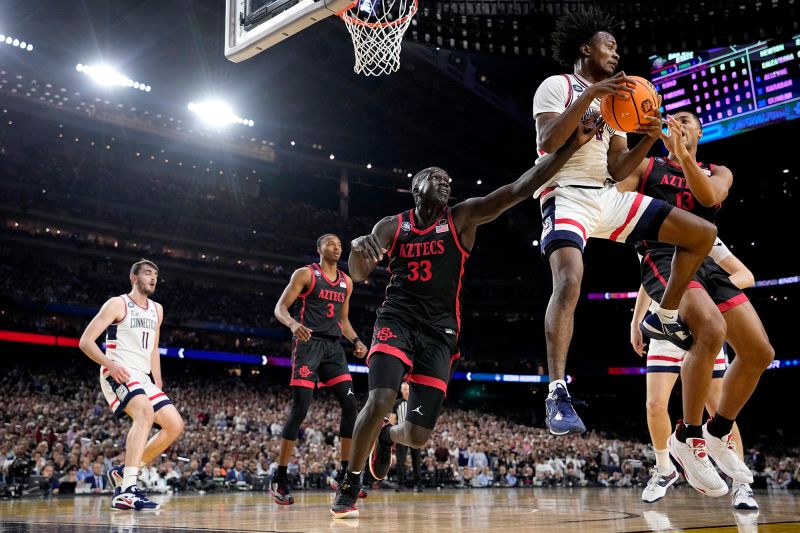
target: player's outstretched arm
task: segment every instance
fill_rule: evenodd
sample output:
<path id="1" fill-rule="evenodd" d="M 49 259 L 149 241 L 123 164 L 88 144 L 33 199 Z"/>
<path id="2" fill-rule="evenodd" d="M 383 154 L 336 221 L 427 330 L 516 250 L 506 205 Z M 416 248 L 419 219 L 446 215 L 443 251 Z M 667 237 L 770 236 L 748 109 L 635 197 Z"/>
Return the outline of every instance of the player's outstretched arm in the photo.
<path id="1" fill-rule="evenodd" d="M 348 260 L 348 269 L 353 282 L 365 281 L 386 253 L 390 250 L 396 234 L 399 229 L 398 215 L 384 217 L 374 227 L 371 234 L 358 237 L 351 242 L 351 249 Z"/>
<path id="2" fill-rule="evenodd" d="M 89 324 L 80 338 L 79 347 L 88 357 L 109 370 L 113 379 L 120 383 L 127 382 L 130 377 L 126 370 L 105 355 L 96 343 L 97 338 L 112 324 L 124 319 L 126 314 L 125 304 L 122 298 L 116 297 L 108 300 Z"/>
<path id="3" fill-rule="evenodd" d="M 754 275 L 739 258 L 734 255 L 724 243 L 721 239 L 717 238 L 709 254 L 712 259 L 730 275 L 730 280 L 737 288 L 742 289 L 753 286 L 755 283 Z"/>
<path id="4" fill-rule="evenodd" d="M 579 148 L 591 140 L 604 125 L 599 113 L 593 113 L 581 122 L 567 142 L 554 153 L 545 155 L 530 169 L 514 182 L 501 187 L 484 197 L 470 198 L 456 205 L 453 209 L 454 222 L 460 233 L 465 229 L 490 222 L 512 207 L 530 196 L 539 188 L 553 177 Z M 469 243 L 471 239 L 467 238 L 461 242 Z"/>
<path id="5" fill-rule="evenodd" d="M 289 283 L 284 290 L 277 303 L 274 310 L 274 316 L 283 324 L 288 327 L 297 338 L 302 341 L 308 341 L 311 337 L 312 330 L 298 322 L 291 316 L 289 310 L 301 293 L 311 286 L 312 280 L 312 275 L 309 268 L 303 267 L 295 271 L 292 275 Z"/>

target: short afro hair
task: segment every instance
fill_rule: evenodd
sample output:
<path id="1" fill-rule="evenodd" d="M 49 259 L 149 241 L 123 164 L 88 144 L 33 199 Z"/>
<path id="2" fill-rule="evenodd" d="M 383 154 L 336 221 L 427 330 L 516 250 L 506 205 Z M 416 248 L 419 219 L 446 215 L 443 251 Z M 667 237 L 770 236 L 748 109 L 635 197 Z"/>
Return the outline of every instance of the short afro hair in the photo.
<path id="1" fill-rule="evenodd" d="M 590 42 L 594 35 L 601 31 L 611 33 L 618 23 L 613 16 L 593 6 L 589 6 L 578 11 L 571 12 L 557 20 L 555 29 L 551 34 L 554 59 L 565 65 L 572 66 L 581 56 L 580 47 Z"/>

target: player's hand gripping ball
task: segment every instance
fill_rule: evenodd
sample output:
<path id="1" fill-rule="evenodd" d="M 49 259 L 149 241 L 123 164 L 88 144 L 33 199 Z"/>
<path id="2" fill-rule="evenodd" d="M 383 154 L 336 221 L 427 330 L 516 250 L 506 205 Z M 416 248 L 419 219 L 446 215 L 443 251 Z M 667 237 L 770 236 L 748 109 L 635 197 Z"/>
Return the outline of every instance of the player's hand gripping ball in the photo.
<path id="1" fill-rule="evenodd" d="M 613 129 L 626 132 L 633 132 L 641 125 L 646 125 L 651 123 L 644 117 L 657 115 L 660 102 L 654 86 L 647 80 L 638 76 L 627 76 L 635 82 L 627 85 L 635 90 L 628 99 L 613 95 L 606 95 L 601 101 L 601 114 L 606 123 Z"/>

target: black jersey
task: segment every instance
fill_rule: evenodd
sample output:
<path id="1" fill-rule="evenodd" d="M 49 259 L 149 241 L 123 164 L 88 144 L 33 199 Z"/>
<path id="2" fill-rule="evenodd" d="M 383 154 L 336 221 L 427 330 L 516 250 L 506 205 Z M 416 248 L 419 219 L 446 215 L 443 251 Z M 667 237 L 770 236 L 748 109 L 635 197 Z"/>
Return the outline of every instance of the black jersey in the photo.
<path id="1" fill-rule="evenodd" d="M 648 196 L 659 199 L 714 223 L 721 204 L 709 207 L 703 206 L 696 198 L 689 187 L 688 182 L 680 165 L 666 158 L 651 157 L 639 187 L 639 192 Z M 674 246 L 668 244 L 650 241 L 645 241 L 637 245 L 637 252 L 642 255 L 655 249 L 662 250 L 674 250 Z M 710 176 L 713 165 L 697 163 L 703 172 Z"/>
<path id="2" fill-rule="evenodd" d="M 312 336 L 320 335 L 337 337 L 341 337 L 342 331 L 339 322 L 340 311 L 346 299 L 348 288 L 347 278 L 342 271 L 338 270 L 336 280 L 329 280 L 317 263 L 306 266 L 312 271 L 312 281 L 310 287 L 297 297 L 301 302 L 299 314 L 295 319 L 313 331 Z"/>
<path id="3" fill-rule="evenodd" d="M 469 255 L 459 241 L 452 221 L 451 208 L 446 205 L 441 215 L 429 228 L 419 229 L 414 226 L 414 209 L 398 215 L 398 225 L 392 245 L 388 252 L 391 277 L 386 288 L 386 299 L 378 312 L 379 316 L 396 312 L 411 316 L 447 333 L 457 335 L 460 329 L 461 290 L 464 267 Z"/>

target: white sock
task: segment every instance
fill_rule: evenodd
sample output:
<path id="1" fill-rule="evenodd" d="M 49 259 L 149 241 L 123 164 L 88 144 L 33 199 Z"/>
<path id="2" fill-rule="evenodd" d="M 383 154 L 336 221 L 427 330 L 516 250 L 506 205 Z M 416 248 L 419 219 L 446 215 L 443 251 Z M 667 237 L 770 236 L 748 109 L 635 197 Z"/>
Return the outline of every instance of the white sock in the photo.
<path id="1" fill-rule="evenodd" d="M 656 310 L 656 314 L 657 314 L 662 323 L 673 323 L 677 322 L 678 310 L 673 310 L 661 308 L 660 304 Z"/>
<path id="2" fill-rule="evenodd" d="M 131 487 L 135 487 L 138 478 L 139 468 L 135 467 L 125 467 L 124 469 L 122 489 L 124 491 Z"/>
<path id="3" fill-rule="evenodd" d="M 554 380 L 549 383 L 549 392 L 553 392 L 555 390 L 556 386 L 560 384 L 566 391 L 567 389 L 567 385 L 564 379 L 557 379 L 559 380 Z"/>
<path id="4" fill-rule="evenodd" d="M 655 450 L 656 460 L 656 467 L 659 472 L 663 474 L 668 474 L 672 472 L 674 468 L 669 457 L 669 453 L 668 449 L 659 450 Z"/>

